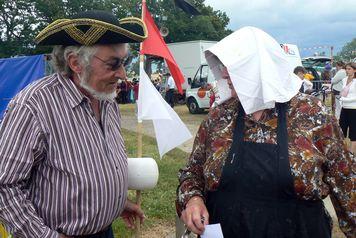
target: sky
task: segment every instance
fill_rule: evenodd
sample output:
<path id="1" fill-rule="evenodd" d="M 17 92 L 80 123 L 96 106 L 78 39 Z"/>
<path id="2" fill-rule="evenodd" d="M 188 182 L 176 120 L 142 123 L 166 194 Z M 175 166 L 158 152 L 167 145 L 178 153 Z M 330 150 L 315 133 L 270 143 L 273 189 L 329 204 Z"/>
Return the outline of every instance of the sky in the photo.
<path id="1" fill-rule="evenodd" d="M 220 10 L 226 13 L 230 19 L 228 28 L 234 31 L 245 26 L 252 26 L 260 28 L 272 36 L 280 43 L 288 43 L 297 45 L 302 57 L 311 56 L 316 52 L 321 52 L 325 51 L 326 55 L 330 57 L 330 46 L 334 46 L 334 54 L 341 50 L 342 47 L 356 37 L 356 0 L 259 0 L 205 0 L 205 4 L 211 6 L 215 10 Z"/>

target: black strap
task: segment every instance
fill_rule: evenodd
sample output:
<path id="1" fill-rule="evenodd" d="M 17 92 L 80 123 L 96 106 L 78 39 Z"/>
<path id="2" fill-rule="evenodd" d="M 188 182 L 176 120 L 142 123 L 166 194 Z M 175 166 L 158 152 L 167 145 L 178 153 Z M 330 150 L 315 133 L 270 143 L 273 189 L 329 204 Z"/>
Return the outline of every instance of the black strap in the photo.
<path id="1" fill-rule="evenodd" d="M 276 103 L 276 105 L 278 116 L 277 136 L 277 142 L 279 150 L 279 156 L 280 160 L 287 160 L 288 158 L 288 140 L 287 123 L 286 116 L 287 108 L 287 104 L 283 103 Z"/>
<path id="2" fill-rule="evenodd" d="M 288 139 L 287 120 L 286 115 L 287 113 L 288 103 L 276 103 L 276 107 L 278 112 L 278 121 L 277 136 L 278 154 L 279 158 L 278 169 L 278 179 L 277 181 L 279 185 L 280 190 L 279 192 L 282 197 L 285 196 L 290 197 L 295 196 L 294 189 L 294 185 L 293 178 L 291 174 L 288 149 Z"/>
<path id="3" fill-rule="evenodd" d="M 234 151 L 238 151 L 236 150 L 232 150 L 232 148 L 238 148 L 238 145 L 243 141 L 244 135 L 244 120 L 245 112 L 240 102 L 238 105 L 238 117 L 237 115 L 236 123 L 233 134 L 233 139 L 231 147 L 229 151 L 228 158 L 229 159 L 233 159 L 234 157 Z"/>

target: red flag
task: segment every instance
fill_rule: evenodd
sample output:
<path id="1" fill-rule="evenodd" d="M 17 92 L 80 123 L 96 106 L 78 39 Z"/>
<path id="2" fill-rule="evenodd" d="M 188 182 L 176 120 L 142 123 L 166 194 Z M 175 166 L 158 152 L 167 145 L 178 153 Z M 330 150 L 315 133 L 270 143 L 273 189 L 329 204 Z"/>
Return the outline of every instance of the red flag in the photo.
<path id="1" fill-rule="evenodd" d="M 159 56 L 165 59 L 171 74 L 173 78 L 178 89 L 179 93 L 183 93 L 182 86 L 185 80 L 183 75 L 178 66 L 161 35 L 160 34 L 159 30 L 155 24 L 153 19 L 150 14 L 148 10 L 145 2 L 142 3 L 143 13 L 143 20 L 147 27 L 148 33 L 148 37 L 142 44 L 142 48 L 140 52 L 142 54 L 147 54 Z"/>

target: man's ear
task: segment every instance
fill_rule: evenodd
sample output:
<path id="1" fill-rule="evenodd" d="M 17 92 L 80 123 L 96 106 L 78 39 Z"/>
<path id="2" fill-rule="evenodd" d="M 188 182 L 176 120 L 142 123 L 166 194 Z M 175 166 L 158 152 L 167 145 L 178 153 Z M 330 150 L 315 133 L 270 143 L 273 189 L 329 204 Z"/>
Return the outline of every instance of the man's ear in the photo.
<path id="1" fill-rule="evenodd" d="M 69 54 L 68 59 L 68 65 L 72 71 L 76 74 L 80 74 L 81 73 L 83 68 L 79 61 L 78 56 L 73 54 Z"/>

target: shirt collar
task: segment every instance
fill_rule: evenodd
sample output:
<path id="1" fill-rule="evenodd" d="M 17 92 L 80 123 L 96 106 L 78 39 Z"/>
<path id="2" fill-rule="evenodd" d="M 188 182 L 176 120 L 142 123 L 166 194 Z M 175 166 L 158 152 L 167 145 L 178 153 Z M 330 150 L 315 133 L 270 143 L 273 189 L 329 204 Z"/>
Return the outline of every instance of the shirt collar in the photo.
<path id="1" fill-rule="evenodd" d="M 79 105 L 84 101 L 89 101 L 89 98 L 82 93 L 74 83 L 72 80 L 58 73 L 57 73 L 60 84 L 63 86 L 64 90 L 67 95 L 67 97 L 72 108 L 74 108 Z"/>

